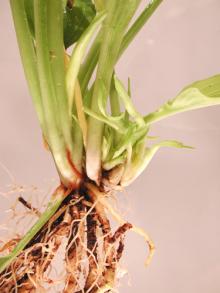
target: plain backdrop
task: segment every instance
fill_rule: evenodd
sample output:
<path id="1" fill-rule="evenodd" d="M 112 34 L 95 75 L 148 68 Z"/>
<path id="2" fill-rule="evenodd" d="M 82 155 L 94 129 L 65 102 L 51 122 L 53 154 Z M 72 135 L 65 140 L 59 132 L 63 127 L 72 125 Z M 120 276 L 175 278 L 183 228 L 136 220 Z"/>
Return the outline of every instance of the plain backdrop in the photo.
<path id="1" fill-rule="evenodd" d="M 156 244 L 157 250 L 151 265 L 146 269 L 143 264 L 147 254 L 146 244 L 140 237 L 131 233 L 127 238 L 126 252 L 121 265 L 129 271 L 118 290 L 122 293 L 144 292 L 159 293 L 220 293 L 220 287 L 220 128 L 220 106 L 183 114 L 164 120 L 152 127 L 151 134 L 166 139 L 177 139 L 189 145 L 194 146 L 196 150 L 186 150 L 164 149 L 157 154 L 148 169 L 126 191 L 118 196 L 125 218 L 148 231 Z M 128 76 L 132 79 L 132 91 L 138 110 L 144 114 L 155 109 L 166 100 L 175 96 L 181 88 L 194 81 L 216 74 L 220 72 L 220 0 L 164 0 L 164 2 L 124 55 L 117 68 L 118 73 L 125 82 Z M 29 186 L 33 185 L 46 190 L 53 180 L 58 180 L 50 155 L 42 148 L 42 137 L 22 70 L 9 7 L 9 0 L 0 0 L 0 131 L 0 191 L 5 189 L 11 180 L 5 169 L 10 170 L 18 184 Z M 8 199 L 2 197 L 0 207 L 2 216 L 8 207 Z"/>

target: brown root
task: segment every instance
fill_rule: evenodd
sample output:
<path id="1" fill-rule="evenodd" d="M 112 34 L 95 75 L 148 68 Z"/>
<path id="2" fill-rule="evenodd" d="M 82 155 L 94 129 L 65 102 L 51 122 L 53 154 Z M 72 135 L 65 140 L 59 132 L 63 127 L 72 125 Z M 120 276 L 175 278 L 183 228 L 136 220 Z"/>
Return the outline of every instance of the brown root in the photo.
<path id="1" fill-rule="evenodd" d="M 22 196 L 19 196 L 18 201 L 23 204 L 26 208 L 30 210 L 39 217 L 41 216 L 41 214 L 36 208 L 32 207 L 32 205 L 25 200 Z"/>
<path id="2" fill-rule="evenodd" d="M 123 254 L 125 233 L 130 229 L 134 229 L 132 225 L 126 222 L 120 222 L 120 227 L 113 233 L 107 214 L 108 207 L 106 203 L 109 193 L 101 192 L 93 184 L 89 183 L 78 191 L 72 192 L 67 196 L 59 209 L 43 228 L 42 228 L 10 266 L 0 275 L 0 292 L 5 293 L 9 293 L 46 292 L 44 288 L 46 283 L 51 281 L 49 275 L 53 260 L 58 253 L 64 242 L 65 244 L 65 278 L 64 285 L 61 291 L 64 293 L 79 293 L 112 292 L 113 287 L 115 286 L 118 264 Z M 4 244 L 2 250 L 10 248 L 15 244 L 16 240 Z M 37 212 L 33 207 L 22 198 L 20 200 L 27 208 Z"/>

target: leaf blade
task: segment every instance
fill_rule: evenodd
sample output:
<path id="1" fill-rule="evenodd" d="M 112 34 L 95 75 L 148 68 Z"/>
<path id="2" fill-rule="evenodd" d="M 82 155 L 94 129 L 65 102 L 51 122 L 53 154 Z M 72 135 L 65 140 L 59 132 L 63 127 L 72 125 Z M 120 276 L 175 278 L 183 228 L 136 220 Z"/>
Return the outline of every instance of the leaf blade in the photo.
<path id="1" fill-rule="evenodd" d="M 95 7 L 91 0 L 78 0 L 74 1 L 74 6 L 71 8 L 67 7 L 65 8 L 64 19 L 64 42 L 65 48 L 67 48 L 74 44 L 79 39 L 82 34 L 87 28 L 94 18 L 96 13 Z"/>
<path id="2" fill-rule="evenodd" d="M 220 105 L 220 75 L 216 75 L 209 78 L 195 82 L 192 84 L 186 87 L 173 99 L 169 101 L 163 105 L 156 111 L 149 114 L 144 118 L 145 122 L 149 125 L 165 118 L 176 114 L 205 107 L 216 105 Z"/>

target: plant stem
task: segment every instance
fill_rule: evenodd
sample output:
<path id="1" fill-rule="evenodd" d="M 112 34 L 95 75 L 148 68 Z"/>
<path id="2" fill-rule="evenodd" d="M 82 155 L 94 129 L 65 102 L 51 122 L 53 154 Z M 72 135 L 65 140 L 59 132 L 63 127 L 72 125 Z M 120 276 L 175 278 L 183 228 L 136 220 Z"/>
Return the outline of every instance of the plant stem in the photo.
<path id="1" fill-rule="evenodd" d="M 48 21 L 48 8 L 49 2 L 42 0 L 35 0 L 34 4 L 35 20 L 35 27 L 36 49 L 38 65 L 38 71 L 39 77 L 42 96 L 42 102 L 45 115 L 45 119 L 47 130 L 47 139 L 56 165 L 62 181 L 67 187 L 73 186 L 79 184 L 79 175 L 73 167 L 71 155 L 67 159 L 67 152 L 70 152 L 65 143 L 58 114 L 59 110 L 58 105 L 51 67 L 51 52 L 49 52 Z M 59 80 L 59 76 L 54 77 Z M 56 34 L 55 30 L 52 34 Z M 53 65 L 57 67 L 57 63 Z M 54 10 L 54 7 L 50 8 Z"/>
<path id="2" fill-rule="evenodd" d="M 119 58 L 121 57 L 124 52 L 133 40 L 143 27 L 150 18 L 155 11 L 158 7 L 163 1 L 164 0 L 152 0 L 143 11 L 131 27 L 126 34 L 123 40 L 120 50 Z"/>
<path id="3" fill-rule="evenodd" d="M 30 92 L 33 99 L 34 104 L 40 124 L 43 131 L 46 136 L 45 129 L 44 115 L 42 107 L 41 94 L 39 81 L 37 69 L 37 62 L 36 57 L 35 50 L 32 37 L 29 27 L 27 17 L 25 10 L 24 1 L 22 0 L 19 1 L 15 0 L 10 0 L 11 9 L 13 17 L 17 38 L 21 57 L 26 78 L 28 82 Z"/>
<path id="4" fill-rule="evenodd" d="M 68 97 L 69 107 L 69 111 L 68 115 L 72 118 L 72 114 L 76 114 L 76 108 L 74 104 L 73 105 L 74 99 L 76 86 L 77 82 L 77 78 L 82 60 L 90 40 L 100 24 L 104 20 L 105 16 L 105 12 L 102 12 L 97 15 L 93 21 L 80 38 L 75 47 L 70 60 L 67 71 L 66 76 L 66 85 Z M 75 121 L 73 123 L 74 127 L 73 138 L 73 145 L 76 146 L 74 150 L 74 156 L 73 160 L 74 164 L 80 172 L 82 168 L 83 150 L 83 144 L 82 133 L 80 128 Z"/>
<path id="5" fill-rule="evenodd" d="M 113 116 L 119 116 L 121 113 L 119 97 L 115 87 L 114 76 L 114 74 L 113 74 L 111 83 L 110 94 L 110 100 L 111 112 Z M 116 131 L 114 131 L 114 142 L 115 146 L 120 140 L 120 136 L 121 137 L 120 133 Z"/>
<path id="6" fill-rule="evenodd" d="M 155 11 L 162 2 L 164 0 L 154 0 L 152 1 L 151 1 L 132 25 L 128 31 L 125 35 L 122 43 L 121 46 L 118 58 L 119 59 L 130 44 L 142 28 L 150 18 Z M 80 73 L 79 75 L 79 79 L 81 83 L 82 93 L 85 93 L 87 87 L 93 73 L 97 64 L 99 56 L 101 40 L 101 35 L 102 31 L 96 38 L 93 43 L 92 47 L 91 47 L 86 59 L 81 67 Z"/>
<path id="7" fill-rule="evenodd" d="M 56 94 L 57 106 L 59 110 L 56 115 L 61 117 L 58 121 L 62 130 L 62 133 L 64 137 L 65 143 L 72 155 L 73 152 L 72 137 L 72 127 L 71 118 L 68 114 L 68 102 L 65 84 L 65 70 L 64 59 L 63 36 L 63 9 L 62 4 L 60 0 L 48 0 L 48 43 L 49 49 L 51 70 L 52 74 L 53 84 Z"/>
<path id="8" fill-rule="evenodd" d="M 77 82 L 77 77 L 80 69 L 81 63 L 88 45 L 93 35 L 98 27 L 102 22 L 104 19 L 106 15 L 103 11 L 97 15 L 93 21 L 80 38 L 77 43 L 76 46 L 73 51 L 67 71 L 66 76 L 66 86 L 69 100 L 70 116 L 72 113 L 72 107 L 74 98 L 76 82 Z"/>
<path id="9" fill-rule="evenodd" d="M 100 50 L 101 39 L 103 30 L 101 29 L 93 42 L 93 43 L 87 55 L 85 60 L 81 66 L 79 73 L 79 79 L 81 86 L 83 97 L 87 89 L 89 81 L 90 81 L 92 75 L 97 64 L 98 59 Z"/>
<path id="10" fill-rule="evenodd" d="M 125 0 L 112 0 L 107 3 L 106 9 L 108 14 L 104 24 L 102 41 L 99 58 L 97 73 L 94 88 L 91 105 L 91 110 L 95 112 L 99 112 L 98 100 L 102 92 L 100 84 L 102 82 L 108 94 L 110 86 L 113 71 L 119 52 L 125 31 L 136 10 L 140 3 L 140 0 L 131 0 L 125 3 Z M 86 168 L 88 177 L 99 184 L 101 168 L 101 148 L 104 124 L 89 116 L 88 125 L 88 132 L 86 156 Z"/>

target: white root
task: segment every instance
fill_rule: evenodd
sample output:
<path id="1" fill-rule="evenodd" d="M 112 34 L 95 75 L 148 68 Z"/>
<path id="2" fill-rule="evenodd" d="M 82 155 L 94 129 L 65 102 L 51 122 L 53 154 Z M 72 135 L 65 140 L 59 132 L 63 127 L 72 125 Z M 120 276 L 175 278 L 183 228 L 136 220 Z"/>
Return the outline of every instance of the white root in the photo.
<path id="1" fill-rule="evenodd" d="M 100 203 L 100 209 L 106 208 L 116 221 L 121 225 L 122 225 L 127 222 L 115 211 L 115 209 L 107 202 L 106 198 L 106 194 L 99 191 L 98 188 L 93 185 L 89 183 L 86 185 L 89 190 L 90 190 L 94 197 L 94 199 Z M 155 252 L 155 246 L 151 238 L 150 237 L 143 229 L 133 225 L 131 229 L 131 231 L 132 231 L 144 238 L 144 239 L 147 243 L 149 247 L 149 254 L 145 262 L 145 265 L 148 266 L 151 262 L 152 259 Z"/>

